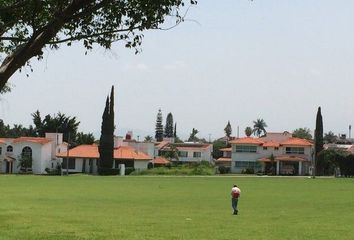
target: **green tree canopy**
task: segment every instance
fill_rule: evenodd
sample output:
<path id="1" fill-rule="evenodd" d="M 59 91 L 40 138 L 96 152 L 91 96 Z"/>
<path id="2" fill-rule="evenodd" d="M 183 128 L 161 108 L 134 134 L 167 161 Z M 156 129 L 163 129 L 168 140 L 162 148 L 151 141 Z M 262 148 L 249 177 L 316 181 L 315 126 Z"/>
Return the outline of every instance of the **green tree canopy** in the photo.
<path id="1" fill-rule="evenodd" d="M 299 128 L 294 130 L 292 134 L 293 138 L 294 137 L 305 139 L 311 140 L 312 139 L 311 130 L 309 128 L 303 127 L 305 128 Z"/>
<path id="2" fill-rule="evenodd" d="M 189 138 L 188 137 L 188 142 L 198 142 L 200 139 L 196 136 L 199 132 L 197 129 L 193 128 Z"/>
<path id="3" fill-rule="evenodd" d="M 225 128 L 224 129 L 225 134 L 229 139 L 232 133 L 232 128 L 229 120 Z"/>
<path id="4" fill-rule="evenodd" d="M 245 134 L 247 137 L 251 136 L 253 131 L 251 127 L 246 127 L 245 130 Z"/>
<path id="5" fill-rule="evenodd" d="M 48 0 L 44 1 L 30 0 L 8 0 L 0 2 L 0 62 L 0 90 L 2 91 L 9 78 L 20 68 L 27 64 L 34 57 L 41 59 L 43 55 L 43 49 L 58 49 L 61 44 L 71 45 L 74 41 L 81 41 L 86 50 L 92 50 L 94 43 L 109 50 L 113 42 L 122 41 L 127 48 L 132 48 L 139 52 L 143 36 L 143 31 L 150 29 L 160 29 L 167 17 L 174 17 L 176 24 L 182 22 L 184 16 L 181 12 L 185 3 L 196 4 L 194 0 L 98 0 Z"/>
<path id="6" fill-rule="evenodd" d="M 329 143 L 335 143 L 338 139 L 336 135 L 331 131 L 328 131 L 330 132 L 324 134 L 324 139 L 323 137 L 324 142 Z"/>
<path id="7" fill-rule="evenodd" d="M 155 130 L 155 137 L 156 141 L 161 142 L 163 139 L 164 134 L 163 129 L 163 127 L 162 120 L 163 122 L 162 113 L 161 109 L 159 109 L 158 112 L 156 119 Z"/>
<path id="8" fill-rule="evenodd" d="M 169 113 L 167 116 L 166 120 L 164 136 L 168 138 L 173 138 L 174 136 L 174 130 L 173 117 L 172 113 Z"/>
<path id="9" fill-rule="evenodd" d="M 253 132 L 255 136 L 256 134 L 259 138 L 263 132 L 264 136 L 266 133 L 266 129 L 264 128 L 268 127 L 266 123 L 263 119 L 258 119 L 255 121 L 253 121 L 254 126 L 253 127 Z"/>

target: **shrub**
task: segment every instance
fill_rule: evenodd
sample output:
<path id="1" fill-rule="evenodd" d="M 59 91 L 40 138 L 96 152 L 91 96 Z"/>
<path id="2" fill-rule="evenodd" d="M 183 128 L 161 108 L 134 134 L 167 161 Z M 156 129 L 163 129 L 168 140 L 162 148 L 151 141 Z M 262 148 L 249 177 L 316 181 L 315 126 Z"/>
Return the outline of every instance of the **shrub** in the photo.
<path id="1" fill-rule="evenodd" d="M 119 169 L 109 168 L 104 168 L 100 167 L 102 168 L 98 168 L 98 174 L 101 175 L 105 176 L 110 175 L 119 175 Z"/>
<path id="2" fill-rule="evenodd" d="M 240 172 L 243 174 L 254 174 L 254 169 L 250 168 L 246 168 L 248 169 L 244 169 Z"/>
<path id="3" fill-rule="evenodd" d="M 219 168 L 218 169 L 220 174 L 227 174 L 231 172 L 231 168 L 229 167 L 223 166 L 219 166 Z"/>
<path id="4" fill-rule="evenodd" d="M 135 171 L 136 170 L 132 167 L 126 167 L 125 170 L 125 175 L 130 175 L 131 173 Z"/>

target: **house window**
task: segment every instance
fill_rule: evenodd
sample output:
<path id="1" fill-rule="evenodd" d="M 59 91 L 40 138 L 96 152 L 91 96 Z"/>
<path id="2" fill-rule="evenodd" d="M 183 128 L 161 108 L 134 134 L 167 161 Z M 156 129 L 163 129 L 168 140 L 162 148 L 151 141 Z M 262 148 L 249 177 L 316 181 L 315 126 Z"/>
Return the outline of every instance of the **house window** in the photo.
<path id="1" fill-rule="evenodd" d="M 13 147 L 11 145 L 7 147 L 7 152 L 13 152 Z"/>
<path id="2" fill-rule="evenodd" d="M 64 158 L 62 164 L 62 168 L 64 169 L 68 169 L 66 168 L 70 169 L 74 169 L 76 168 L 75 164 L 76 166 L 76 159 L 74 158 L 69 158 L 69 163 L 67 167 L 67 158 Z"/>
<path id="3" fill-rule="evenodd" d="M 267 147 L 263 147 L 263 150 L 267 150 Z"/>
<path id="4" fill-rule="evenodd" d="M 25 157 L 32 158 L 32 149 L 29 147 L 27 146 L 23 148 L 22 151 L 22 157 Z"/>
<path id="5" fill-rule="evenodd" d="M 279 150 L 279 147 L 276 147 L 273 149 L 278 150 Z"/>
<path id="6" fill-rule="evenodd" d="M 256 153 L 257 151 L 257 146 L 247 145 L 236 145 L 236 152 Z"/>
<path id="7" fill-rule="evenodd" d="M 186 151 L 179 151 L 178 156 L 181 157 L 188 157 L 188 152 Z"/>
<path id="8" fill-rule="evenodd" d="M 286 147 L 286 154 L 304 154 L 304 148 L 302 147 Z"/>
<path id="9" fill-rule="evenodd" d="M 0 147 L 0 156 L 2 153 L 2 147 Z"/>
<path id="10" fill-rule="evenodd" d="M 201 152 L 193 152 L 193 157 L 196 158 L 200 158 L 201 156 Z"/>

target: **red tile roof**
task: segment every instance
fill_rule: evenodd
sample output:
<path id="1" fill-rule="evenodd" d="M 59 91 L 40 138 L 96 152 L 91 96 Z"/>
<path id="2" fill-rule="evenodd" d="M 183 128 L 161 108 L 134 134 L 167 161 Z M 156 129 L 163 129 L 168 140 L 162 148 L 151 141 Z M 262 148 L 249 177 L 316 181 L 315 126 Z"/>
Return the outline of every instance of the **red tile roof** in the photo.
<path id="1" fill-rule="evenodd" d="M 231 158 L 223 157 L 219 158 L 215 161 L 218 162 L 231 162 Z"/>
<path id="2" fill-rule="evenodd" d="M 121 159 L 128 160 L 150 160 L 151 158 L 150 156 L 142 152 L 135 151 L 135 149 L 131 147 L 126 146 L 122 146 L 114 150 L 114 159 L 117 160 Z M 69 157 L 72 158 L 93 158 L 98 159 L 99 155 L 98 146 L 94 144 L 95 145 L 81 145 L 69 150 Z M 57 157 L 67 157 L 67 152 L 64 152 L 59 154 L 58 153 Z"/>
<path id="3" fill-rule="evenodd" d="M 240 138 L 230 141 L 230 143 L 235 144 L 247 144 L 258 145 L 262 145 L 264 142 L 256 138 L 250 137 L 243 137 L 245 138 Z"/>
<path id="4" fill-rule="evenodd" d="M 134 149 L 134 148 L 127 146 L 121 146 L 116 149 L 114 149 L 114 158 L 115 160 L 119 159 L 123 159 L 140 160 L 151 160 L 152 158 L 148 155 L 142 152 L 139 152 Z"/>
<path id="5" fill-rule="evenodd" d="M 230 148 L 223 148 L 219 149 L 220 151 L 227 152 L 231 152 L 232 150 L 231 146 Z"/>
<path id="6" fill-rule="evenodd" d="M 24 142 L 28 142 L 41 144 L 43 145 L 48 143 L 52 141 L 51 140 L 47 138 L 39 137 L 21 137 L 14 139 L 13 143 Z"/>
<path id="7" fill-rule="evenodd" d="M 263 146 L 264 147 L 279 147 L 280 145 L 280 143 L 278 142 L 272 141 L 268 141 L 264 143 Z"/>
<path id="8" fill-rule="evenodd" d="M 281 145 L 288 145 L 305 146 L 310 146 L 314 145 L 308 140 L 299 138 L 289 138 L 288 140 L 281 142 Z"/>
<path id="9" fill-rule="evenodd" d="M 95 159 L 99 158 L 98 146 L 94 144 L 95 145 L 80 145 L 74 148 L 69 150 L 69 157 L 74 158 L 95 158 Z M 67 157 L 67 152 L 63 152 L 58 154 L 57 153 L 57 157 Z"/>
<path id="10" fill-rule="evenodd" d="M 163 157 L 157 157 L 151 161 L 153 164 L 161 165 L 165 165 L 169 163 L 170 163 L 170 161 Z"/>

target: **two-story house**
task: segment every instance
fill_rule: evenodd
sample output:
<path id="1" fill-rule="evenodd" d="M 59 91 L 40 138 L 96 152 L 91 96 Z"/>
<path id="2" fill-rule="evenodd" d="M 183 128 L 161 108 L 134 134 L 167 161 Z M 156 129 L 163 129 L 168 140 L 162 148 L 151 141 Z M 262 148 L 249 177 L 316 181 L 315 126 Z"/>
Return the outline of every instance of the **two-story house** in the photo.
<path id="1" fill-rule="evenodd" d="M 248 137 L 241 138 L 230 141 L 232 152 L 231 171 L 234 173 L 240 173 L 247 169 L 257 172 L 260 171 L 265 172 L 267 168 L 274 167 L 276 175 L 302 175 L 309 174 L 309 169 L 311 165 L 313 148 L 313 143 L 305 139 L 293 138 L 291 134 L 287 132 L 282 133 L 268 133 L 267 136 L 258 138 Z"/>

